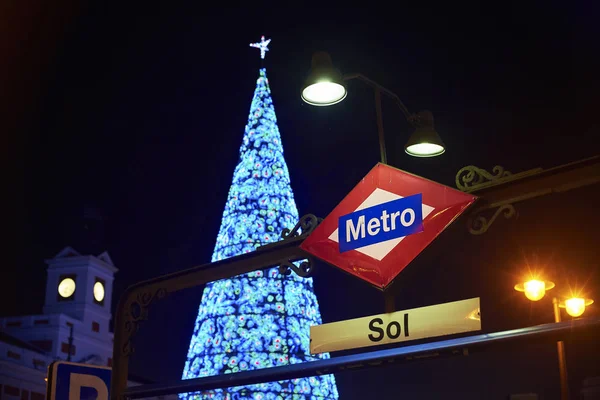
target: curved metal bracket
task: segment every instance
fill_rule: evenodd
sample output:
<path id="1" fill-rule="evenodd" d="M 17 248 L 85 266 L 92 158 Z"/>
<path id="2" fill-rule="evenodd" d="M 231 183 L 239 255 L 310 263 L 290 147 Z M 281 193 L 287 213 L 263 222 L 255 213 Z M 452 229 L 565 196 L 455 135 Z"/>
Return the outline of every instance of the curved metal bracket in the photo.
<path id="1" fill-rule="evenodd" d="M 287 246 L 294 242 L 301 243 L 304 239 L 310 235 L 322 220 L 322 218 L 319 218 L 312 214 L 306 214 L 301 217 L 294 227 L 290 229 L 288 228 L 283 229 L 280 236 L 281 240 L 263 245 L 259 247 L 255 250 L 259 251 Z"/>
<path id="2" fill-rule="evenodd" d="M 457 188 L 462 191 L 469 192 L 477 190 L 479 186 L 487 184 L 512 175 L 512 173 L 504 169 L 504 167 L 498 165 L 494 166 L 491 173 L 485 170 L 472 165 L 461 168 L 456 174 L 455 181 Z"/>
<path id="3" fill-rule="evenodd" d="M 291 274 L 292 270 L 297 275 L 301 277 L 307 277 L 311 275 L 314 269 L 314 261 L 310 258 L 297 262 L 291 262 L 289 261 L 281 263 L 278 268 L 279 269 L 279 273 L 286 276 Z"/>
<path id="4" fill-rule="evenodd" d="M 350 73 L 343 76 L 343 80 L 347 81 L 348 80 L 357 79 L 365 83 L 370 86 L 377 91 L 379 91 L 393 99 L 400 109 L 409 123 L 413 124 L 415 116 L 411 113 L 401 100 L 398 95 L 362 74 L 358 73 Z"/>
<path id="5" fill-rule="evenodd" d="M 123 356 L 128 356 L 134 352 L 134 348 L 132 344 L 132 339 L 139 328 L 140 323 L 148 319 L 148 309 L 152 303 L 165 297 L 167 293 L 167 289 L 160 287 L 162 288 L 148 288 L 152 290 L 138 293 L 136 297 L 127 305 L 127 310 L 124 317 L 125 321 L 124 322 L 126 338 L 122 347 L 121 350 Z"/>
<path id="6" fill-rule="evenodd" d="M 312 233 L 317 226 L 323 220 L 312 214 L 306 214 L 301 217 L 296 225 L 291 229 L 287 228 L 282 231 L 281 236 L 282 240 L 280 241 L 263 246 L 260 248 L 282 246 L 291 240 L 296 240 L 300 238 L 305 238 Z M 287 276 L 292 272 L 301 277 L 306 277 L 310 276 L 314 269 L 314 263 L 312 259 L 308 258 L 303 260 L 293 262 L 289 260 L 284 261 L 279 264 L 278 267 L 280 274 Z"/>
<path id="7" fill-rule="evenodd" d="M 501 214 L 507 219 L 508 219 L 516 215 L 518 215 L 516 210 L 512 204 L 503 204 L 497 208 L 489 219 L 482 215 L 483 211 L 487 211 L 487 209 L 476 212 L 476 214 L 471 216 L 468 221 L 469 226 L 468 227 L 470 233 L 474 235 L 479 235 L 484 234 L 495 221 Z"/>
<path id="8" fill-rule="evenodd" d="M 312 214 L 306 214 L 301 217 L 296 225 L 292 229 L 286 228 L 281 232 L 281 237 L 284 241 L 288 239 L 300 237 L 307 237 L 316 227 L 323 219 L 319 218 Z M 280 242 L 276 242 L 275 244 Z"/>

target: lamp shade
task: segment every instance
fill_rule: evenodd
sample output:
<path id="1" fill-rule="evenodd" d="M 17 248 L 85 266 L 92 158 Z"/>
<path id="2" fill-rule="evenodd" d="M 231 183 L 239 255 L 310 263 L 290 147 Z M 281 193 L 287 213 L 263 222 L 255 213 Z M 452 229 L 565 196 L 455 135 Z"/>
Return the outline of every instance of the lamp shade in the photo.
<path id="1" fill-rule="evenodd" d="M 559 307 L 565 308 L 568 314 L 573 317 L 578 317 L 582 315 L 588 306 L 594 303 L 594 300 L 580 297 L 571 297 L 559 303 Z"/>
<path id="2" fill-rule="evenodd" d="M 514 286 L 514 289 L 520 292 L 524 292 L 526 298 L 532 301 L 538 301 L 542 299 L 547 291 L 552 289 L 555 287 L 555 283 L 551 281 L 546 281 L 534 278 L 518 284 Z"/>
<path id="3" fill-rule="evenodd" d="M 327 52 L 316 52 L 312 58 L 311 69 L 302 89 L 301 98 L 307 103 L 316 106 L 329 106 L 340 102 L 346 97 L 347 93 L 343 78 L 339 70 L 334 68 L 331 58 Z"/>
<path id="4" fill-rule="evenodd" d="M 409 139 L 405 146 L 405 152 L 410 155 L 416 157 L 432 157 L 440 155 L 445 152 L 445 146 L 439 135 L 434 128 L 434 122 L 432 113 L 428 111 L 422 111 L 418 113 L 415 121 L 416 125 L 416 129 Z"/>

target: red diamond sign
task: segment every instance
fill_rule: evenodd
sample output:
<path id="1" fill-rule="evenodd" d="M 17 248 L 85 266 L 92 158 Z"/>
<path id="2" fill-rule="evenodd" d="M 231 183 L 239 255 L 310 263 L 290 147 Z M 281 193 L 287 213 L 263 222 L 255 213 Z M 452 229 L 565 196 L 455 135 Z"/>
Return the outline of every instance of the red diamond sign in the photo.
<path id="1" fill-rule="evenodd" d="M 401 170 L 379 163 L 358 184 L 318 226 L 301 245 L 302 249 L 380 288 L 384 288 L 426 247 L 448 226 L 472 204 L 476 201 L 476 197 Z"/>

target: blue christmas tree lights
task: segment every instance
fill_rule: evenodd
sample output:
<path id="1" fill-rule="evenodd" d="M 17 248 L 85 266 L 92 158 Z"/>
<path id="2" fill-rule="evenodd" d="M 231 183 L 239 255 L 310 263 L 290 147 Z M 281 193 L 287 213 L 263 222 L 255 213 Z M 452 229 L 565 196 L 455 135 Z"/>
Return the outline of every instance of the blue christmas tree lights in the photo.
<path id="1" fill-rule="evenodd" d="M 309 327 L 322 323 L 318 303 L 314 293 L 312 278 L 301 278 L 293 274 L 282 276 L 277 267 L 207 284 L 204 291 L 190 344 L 182 378 L 187 379 L 299 363 L 318 359 L 329 358 L 329 354 L 309 355 Z M 235 169 L 212 259 L 213 262 L 255 250 L 259 246 L 279 240 L 281 231 L 285 228 L 291 229 L 298 220 L 298 214 L 283 153 L 280 135 L 265 68 L 261 68 L 240 150 L 240 161 Z M 335 399 L 339 398 L 333 374 L 315 377 L 215 390 L 206 392 L 181 394 L 182 399 L 264 400 L 299 399 Z M 269 39 L 263 47 L 257 46 L 264 53 Z"/>

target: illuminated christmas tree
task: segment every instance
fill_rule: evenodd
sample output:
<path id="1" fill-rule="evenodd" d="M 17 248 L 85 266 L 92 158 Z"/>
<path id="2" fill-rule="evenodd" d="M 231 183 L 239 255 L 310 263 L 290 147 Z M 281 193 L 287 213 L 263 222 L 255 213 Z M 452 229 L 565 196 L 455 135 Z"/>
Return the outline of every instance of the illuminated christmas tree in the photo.
<path id="1" fill-rule="evenodd" d="M 309 326 L 322 323 L 317 299 L 313 291 L 312 278 L 301 278 L 292 273 L 287 276 L 281 275 L 276 267 L 208 284 L 204 290 L 182 378 L 187 379 L 299 363 L 318 359 L 329 358 L 329 354 L 309 355 Z M 213 262 L 253 251 L 259 246 L 279 240 L 282 229 L 294 227 L 299 218 L 293 194 L 265 69 L 261 67 L 240 151 L 240 158 L 234 174 L 212 258 Z M 333 375 L 321 376 L 179 395 L 185 399 L 222 399 L 226 400 L 261 399 L 338 399 L 338 393 Z M 262 38 L 260 43 L 250 44 L 260 49 L 263 60 L 270 40 Z"/>

